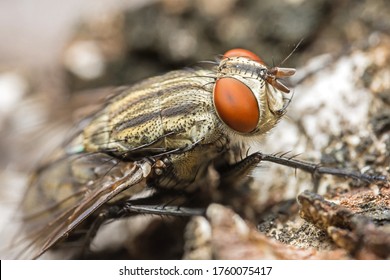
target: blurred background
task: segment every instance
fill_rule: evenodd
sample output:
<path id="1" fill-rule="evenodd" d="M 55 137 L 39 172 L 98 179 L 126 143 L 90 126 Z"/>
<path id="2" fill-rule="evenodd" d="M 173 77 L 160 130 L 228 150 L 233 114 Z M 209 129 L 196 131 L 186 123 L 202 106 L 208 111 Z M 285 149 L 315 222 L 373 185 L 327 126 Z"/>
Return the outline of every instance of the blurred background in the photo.
<path id="1" fill-rule="evenodd" d="M 239 47 L 251 50 L 259 55 L 270 66 L 282 64 L 287 67 L 302 68 L 314 57 L 327 54 L 334 58 L 350 53 L 357 49 L 364 50 L 387 40 L 390 33 L 390 6 L 386 0 L 265 0 L 261 1 L 243 0 L 128 0 L 86 0 L 82 1 L 38 0 L 0 0 L 0 199 L 2 203 L 0 220 L 2 224 L 7 222 L 26 183 L 29 173 L 37 166 L 37 162 L 63 139 L 72 123 L 82 115 L 85 107 L 97 102 L 107 94 L 107 88 L 131 83 L 173 69 L 196 66 L 199 61 L 212 60 L 229 49 Z M 378 93 L 387 105 L 390 99 L 388 90 Z M 284 152 L 294 148 L 285 145 Z M 389 124 L 386 115 L 384 126 Z M 306 151 L 303 147 L 296 152 Z M 283 61 L 293 51 L 287 61 Z M 299 111 L 295 118 L 300 119 Z M 330 63 L 328 58 L 323 64 Z"/>

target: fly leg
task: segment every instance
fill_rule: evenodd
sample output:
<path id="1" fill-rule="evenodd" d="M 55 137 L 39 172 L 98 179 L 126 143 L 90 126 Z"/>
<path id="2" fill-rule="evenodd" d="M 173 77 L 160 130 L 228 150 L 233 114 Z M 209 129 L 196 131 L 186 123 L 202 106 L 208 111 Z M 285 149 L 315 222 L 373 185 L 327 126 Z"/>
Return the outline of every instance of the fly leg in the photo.
<path id="1" fill-rule="evenodd" d="M 122 216 L 126 216 L 130 214 L 131 215 L 135 213 L 138 214 L 148 214 L 164 216 L 178 216 L 182 217 L 191 216 L 205 216 L 205 209 L 201 208 L 183 207 L 179 205 L 175 206 L 176 205 L 164 205 L 162 206 L 158 204 L 153 205 L 147 204 L 138 204 L 138 202 L 131 201 L 127 201 L 121 211 Z"/>
<path id="2" fill-rule="evenodd" d="M 225 166 L 215 167 L 220 174 L 220 179 L 221 185 L 234 186 L 238 184 L 242 185 L 243 181 L 250 180 L 250 176 L 246 176 L 260 163 L 261 159 L 255 154 L 251 154 L 253 155 L 248 156 L 234 164 Z"/>
<path id="3" fill-rule="evenodd" d="M 336 168 L 327 167 L 316 164 L 295 159 L 278 156 L 273 155 L 265 154 L 259 152 L 254 154 L 255 156 L 260 158 L 260 161 L 266 161 L 302 170 L 311 174 L 314 181 L 314 191 L 317 192 L 318 188 L 319 181 L 322 175 L 330 175 L 339 177 L 348 178 L 359 180 L 369 183 L 376 182 L 385 182 L 389 179 L 383 175 L 372 175 L 361 173 L 355 170 Z"/>
<path id="4" fill-rule="evenodd" d="M 115 218 L 117 216 L 116 213 L 118 211 L 118 207 L 115 205 L 110 205 L 102 210 L 97 216 L 95 216 L 93 221 L 89 228 L 84 238 L 82 243 L 80 255 L 76 256 L 76 259 L 90 259 L 90 255 L 93 254 L 91 248 L 93 240 L 95 237 L 101 226 L 108 221 Z"/>
<path id="5" fill-rule="evenodd" d="M 109 205 L 99 213 L 89 228 L 82 245 L 81 253 L 75 259 L 89 259 L 95 254 L 91 249 L 92 242 L 101 226 L 108 222 L 115 220 L 122 219 L 141 214 L 164 216 L 176 216 L 180 217 L 205 216 L 206 208 L 200 208 L 184 207 L 180 205 L 168 205 L 166 194 L 162 195 L 157 194 L 150 197 L 133 200 L 123 200 L 111 205 Z M 172 201 L 172 197 L 170 197 L 170 201 Z"/>
<path id="6" fill-rule="evenodd" d="M 221 178 L 222 182 L 229 182 L 231 183 L 244 176 L 258 165 L 262 161 L 271 162 L 293 168 L 302 170 L 311 174 L 315 184 L 315 191 L 317 188 L 318 182 L 322 175 L 331 175 L 340 177 L 356 179 L 370 183 L 373 182 L 388 181 L 387 177 L 383 175 L 375 175 L 363 174 L 358 171 L 338 168 L 325 167 L 318 164 L 311 163 L 291 158 L 261 153 L 260 151 L 256 153 L 252 154 L 240 161 L 221 170 L 219 170 L 222 174 Z"/>

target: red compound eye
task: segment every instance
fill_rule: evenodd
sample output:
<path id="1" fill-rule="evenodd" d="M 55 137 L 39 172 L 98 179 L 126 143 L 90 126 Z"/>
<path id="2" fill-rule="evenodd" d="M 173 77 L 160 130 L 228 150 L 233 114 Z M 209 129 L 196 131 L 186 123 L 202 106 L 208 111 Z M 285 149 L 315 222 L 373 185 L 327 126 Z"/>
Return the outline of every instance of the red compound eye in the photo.
<path id="1" fill-rule="evenodd" d="M 244 84 L 238 80 L 233 78 L 222 78 L 217 80 L 214 89 L 213 95 L 215 108 L 219 116 L 224 123 L 234 130 L 241 133 L 248 133 L 252 131 L 256 128 L 259 118 L 259 110 L 257 101 L 252 91 Z"/>
<path id="2" fill-rule="evenodd" d="M 262 64 L 264 64 L 263 60 L 255 54 L 250 51 L 244 49 L 236 48 L 238 49 L 234 49 L 227 51 L 224 55 L 224 57 L 230 58 L 231 57 L 245 57 L 253 60 L 258 62 Z"/>

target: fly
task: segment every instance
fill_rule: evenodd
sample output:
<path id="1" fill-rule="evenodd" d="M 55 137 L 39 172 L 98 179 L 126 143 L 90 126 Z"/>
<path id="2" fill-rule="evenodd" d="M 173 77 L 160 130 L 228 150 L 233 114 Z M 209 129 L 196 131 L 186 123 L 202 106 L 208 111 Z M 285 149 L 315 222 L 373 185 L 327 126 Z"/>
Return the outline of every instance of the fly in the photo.
<path id="1" fill-rule="evenodd" d="M 153 206 L 170 197 L 184 197 L 199 190 L 205 184 L 208 170 L 212 166 L 220 175 L 224 189 L 244 181 L 248 172 L 263 160 L 302 169 L 315 175 L 330 174 L 368 180 L 384 180 L 383 176 L 370 176 L 351 171 L 327 168 L 304 162 L 258 152 L 242 158 L 250 145 L 274 127 L 283 116 L 290 101 L 288 88 L 280 79 L 294 75 L 296 69 L 276 67 L 268 68 L 260 57 L 245 49 L 234 49 L 225 53 L 212 69 L 186 70 L 175 71 L 145 80 L 125 89 L 108 99 L 102 108 L 82 122 L 76 133 L 54 154 L 47 164 L 41 166 L 34 174 L 22 203 L 23 217 L 23 229 L 26 233 L 22 257 L 37 258 L 60 243 L 79 239 L 90 240 L 103 223 L 108 220 L 126 217 L 140 213 L 176 215 L 203 215 L 203 208 L 181 206 L 180 208 L 167 206 L 161 210 Z M 153 194 L 145 198 L 135 198 L 146 190 Z"/>

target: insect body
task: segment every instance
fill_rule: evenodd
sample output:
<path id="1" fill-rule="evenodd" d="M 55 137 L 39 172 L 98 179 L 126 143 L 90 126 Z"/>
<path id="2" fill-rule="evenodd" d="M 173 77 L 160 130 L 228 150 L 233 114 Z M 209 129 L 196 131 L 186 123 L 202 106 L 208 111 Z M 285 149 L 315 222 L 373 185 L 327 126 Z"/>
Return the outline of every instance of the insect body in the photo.
<path id="1" fill-rule="evenodd" d="M 93 228 L 97 230 L 103 221 L 129 215 L 129 212 L 153 212 L 152 208 L 140 208 L 132 205 L 133 198 L 146 190 L 152 190 L 158 193 L 190 193 L 199 189 L 210 165 L 224 172 L 237 181 L 262 159 L 300 168 L 311 172 L 347 175 L 333 170 L 317 168 L 318 166 L 257 153 L 241 160 L 241 156 L 246 153 L 248 146 L 275 126 L 284 114 L 289 101 L 285 96 L 290 90 L 278 80 L 292 75 L 296 72 L 291 68 L 268 68 L 258 56 L 246 50 L 236 49 L 227 52 L 215 67 L 208 69 L 174 71 L 161 76 L 150 78 L 121 91 L 109 99 L 101 109 L 83 121 L 77 132 L 55 153 L 47 164 L 41 166 L 34 175 L 22 204 L 24 215 L 23 222 L 27 237 L 24 254 L 29 257 L 38 257 L 61 241 L 77 239 L 86 233 L 81 228 Z M 346 174 L 352 177 L 356 174 Z"/>

